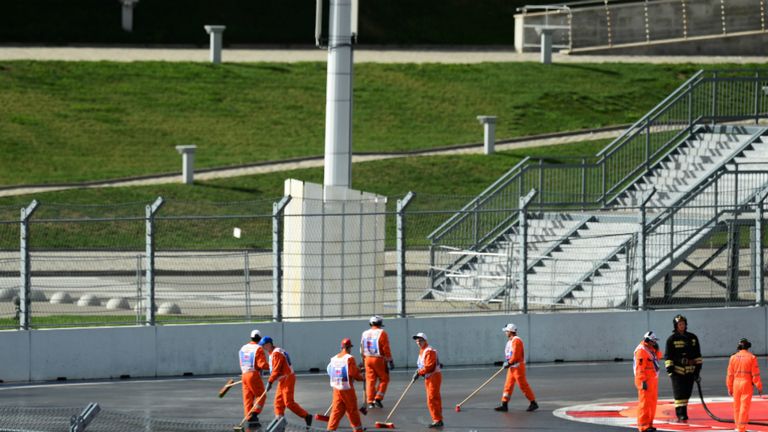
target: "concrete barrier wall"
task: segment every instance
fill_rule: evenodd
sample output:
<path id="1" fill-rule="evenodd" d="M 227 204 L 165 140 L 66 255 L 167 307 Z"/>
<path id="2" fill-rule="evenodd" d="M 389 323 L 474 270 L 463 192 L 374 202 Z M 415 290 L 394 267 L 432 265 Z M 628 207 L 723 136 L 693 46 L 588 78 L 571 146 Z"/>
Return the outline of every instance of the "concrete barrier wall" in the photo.
<path id="1" fill-rule="evenodd" d="M 350 337 L 355 345 L 354 352 L 358 353 L 360 333 L 368 327 L 366 320 L 339 320 L 335 321 L 104 328 L 14 331 L 0 331 L 0 380 L 7 382 L 44 381 L 64 377 L 71 379 L 116 378 L 122 375 L 141 377 L 218 374 L 239 374 L 236 352 L 247 340 L 251 329 L 258 328 L 290 353 L 295 370 L 304 372 L 316 367 L 323 371 L 330 357 L 338 352 L 340 339 Z M 391 340 L 394 360 L 398 368 L 415 366 L 418 349 L 410 335 L 423 331 L 439 352 L 441 362 L 449 366 L 493 363 L 502 359 L 505 338 L 501 330 L 506 323 L 514 322 L 526 344 L 526 357 L 530 362 L 612 360 L 616 358 L 630 359 L 634 348 L 647 330 L 654 330 L 663 341 L 672 332 L 672 320 L 678 311 L 568 313 L 387 319 L 385 324 Z M 764 308 L 683 310 L 691 324 L 691 330 L 700 337 L 704 356 L 724 356 L 732 353 L 739 338 L 746 337 L 752 340 L 755 354 L 765 354 L 768 349 L 768 310 Z"/>

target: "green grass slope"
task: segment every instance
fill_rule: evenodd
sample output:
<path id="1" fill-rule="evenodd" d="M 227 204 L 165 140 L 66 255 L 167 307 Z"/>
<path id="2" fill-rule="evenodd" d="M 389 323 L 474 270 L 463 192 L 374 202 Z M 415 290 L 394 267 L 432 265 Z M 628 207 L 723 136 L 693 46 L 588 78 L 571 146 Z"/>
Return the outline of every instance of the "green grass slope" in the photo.
<path id="1" fill-rule="evenodd" d="M 321 63 L 279 64 L 228 64 L 220 66 L 188 63 L 32 62 L 0 62 L 0 150 L 0 185 L 74 182 L 179 171 L 180 158 L 173 147 L 182 144 L 198 144 L 196 164 L 199 168 L 214 167 L 323 154 L 326 66 Z M 635 121 L 690 75 L 699 66 L 618 64 L 546 66 L 528 63 L 484 64 L 469 65 L 359 64 L 355 70 L 354 152 L 385 152 L 428 148 L 482 140 L 482 131 L 474 116 L 481 114 L 498 115 L 497 135 L 499 139 L 547 132 L 580 129 Z"/>

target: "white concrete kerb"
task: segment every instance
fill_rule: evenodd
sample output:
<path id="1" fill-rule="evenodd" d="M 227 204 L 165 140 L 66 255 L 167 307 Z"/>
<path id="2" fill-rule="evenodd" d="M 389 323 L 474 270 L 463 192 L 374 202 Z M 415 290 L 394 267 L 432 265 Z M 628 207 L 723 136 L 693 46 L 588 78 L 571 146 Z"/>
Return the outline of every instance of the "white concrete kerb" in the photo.
<path id="1" fill-rule="evenodd" d="M 122 5 L 122 27 L 124 31 L 131 32 L 133 29 L 133 9 L 136 2 L 137 4 L 139 0 L 119 0 Z"/>
<path id="2" fill-rule="evenodd" d="M 497 120 L 496 116 L 479 115 L 477 118 L 480 123 L 483 124 L 484 130 L 484 154 L 489 155 L 495 153 L 495 125 Z"/>
<path id="3" fill-rule="evenodd" d="M 222 47 L 223 33 L 227 26 L 221 25 L 205 25 L 204 27 L 206 31 L 210 36 L 210 61 L 215 64 L 220 64 L 222 60 Z"/>
<path id="4" fill-rule="evenodd" d="M 182 155 L 182 180 L 184 184 L 188 184 L 190 185 L 194 183 L 194 156 L 196 149 L 196 145 L 180 145 L 176 147 L 177 152 Z"/>
<path id="5" fill-rule="evenodd" d="M 541 40 L 540 47 L 541 45 L 541 55 L 540 59 L 542 64 L 551 64 L 552 60 L 552 36 L 554 32 L 554 29 L 541 26 L 537 26 L 535 29 L 537 34 L 540 36 Z"/>

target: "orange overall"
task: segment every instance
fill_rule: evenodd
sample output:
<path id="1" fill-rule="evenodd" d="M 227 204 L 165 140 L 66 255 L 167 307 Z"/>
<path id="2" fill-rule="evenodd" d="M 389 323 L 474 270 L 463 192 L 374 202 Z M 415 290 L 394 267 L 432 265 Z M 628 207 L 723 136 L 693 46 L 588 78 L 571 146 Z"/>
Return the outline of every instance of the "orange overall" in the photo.
<path id="1" fill-rule="evenodd" d="M 428 345 L 420 349 L 419 357 L 417 363 L 419 375 L 425 377 L 425 387 L 428 407 L 433 422 L 443 421 L 440 389 L 442 380 L 441 370 L 437 351 Z"/>
<path id="2" fill-rule="evenodd" d="M 515 383 L 518 383 L 521 390 L 529 401 L 535 401 L 535 396 L 530 386 L 527 381 L 526 376 L 524 348 L 522 339 L 515 335 L 511 340 L 508 341 L 505 347 L 505 358 L 510 366 L 508 370 L 501 402 L 509 402 L 514 389 Z"/>
<path id="3" fill-rule="evenodd" d="M 762 393 L 762 384 L 757 360 L 756 356 L 746 350 L 740 350 L 730 357 L 727 374 L 726 383 L 729 394 L 733 395 L 734 415 L 734 419 L 737 431 L 745 431 L 749 421 L 749 414 L 753 392 L 753 386 L 756 386 L 759 392 Z"/>
<path id="4" fill-rule="evenodd" d="M 284 416 L 286 407 L 298 416 L 303 418 L 308 415 L 307 411 L 302 408 L 294 399 L 294 388 L 296 380 L 295 374 L 291 365 L 290 358 L 286 352 L 281 348 L 275 347 L 271 354 L 271 374 L 269 378 L 269 383 L 273 383 L 277 380 L 277 388 L 274 400 L 274 411 L 276 416 Z"/>
<path id="5" fill-rule="evenodd" d="M 658 381 L 659 361 L 662 357 L 662 353 L 649 344 L 643 341 L 636 348 L 634 352 L 634 383 L 638 392 L 637 425 L 641 432 L 653 427 L 653 423 L 655 416 L 658 398 Z M 643 389 L 643 383 L 645 383 L 645 389 Z"/>
<path id="6" fill-rule="evenodd" d="M 261 377 L 261 371 L 270 368 L 263 348 L 255 342 L 250 342 L 241 348 L 239 354 L 239 358 L 242 375 L 242 387 L 244 411 L 244 415 L 248 415 L 251 411 L 257 414 L 260 414 L 266 401 L 265 389 Z"/>
<path id="7" fill-rule="evenodd" d="M 338 428 L 340 422 L 345 412 L 354 431 L 361 431 L 363 430 L 357 404 L 357 399 L 353 383 L 353 381 L 363 381 L 363 377 L 355 363 L 355 359 L 344 350 L 337 355 L 332 357 L 327 369 L 330 379 L 330 384 L 333 389 L 333 398 L 332 407 L 328 424 L 327 430 L 334 431 Z"/>
<path id="8" fill-rule="evenodd" d="M 364 359 L 366 378 L 366 390 L 367 402 L 371 404 L 375 400 L 383 401 L 390 379 L 387 363 L 392 361 L 392 357 L 387 332 L 377 326 L 373 326 L 368 330 L 363 332 L 361 343 L 361 353 Z"/>

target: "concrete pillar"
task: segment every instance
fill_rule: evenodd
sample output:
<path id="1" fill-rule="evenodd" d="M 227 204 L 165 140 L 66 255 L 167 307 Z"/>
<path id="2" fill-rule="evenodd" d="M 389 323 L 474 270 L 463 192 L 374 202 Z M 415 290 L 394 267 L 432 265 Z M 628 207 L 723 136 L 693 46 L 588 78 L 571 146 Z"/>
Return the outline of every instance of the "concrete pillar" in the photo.
<path id="1" fill-rule="evenodd" d="M 124 31 L 128 32 L 132 32 L 133 28 L 133 12 L 134 4 L 140 0 L 119 0 L 122 4 L 122 27 Z"/>
<path id="2" fill-rule="evenodd" d="M 525 31 L 524 33 L 525 18 L 525 14 L 515 14 L 514 17 L 514 45 L 516 53 L 523 53 L 525 40 L 524 39 Z"/>
<path id="3" fill-rule="evenodd" d="M 210 36 L 210 61 L 215 64 L 220 64 L 222 60 L 222 53 L 221 55 L 222 47 L 223 33 L 227 26 L 219 25 L 207 25 L 203 27 Z"/>
<path id="4" fill-rule="evenodd" d="M 476 117 L 484 127 L 484 154 L 489 155 L 495 153 L 495 127 L 497 116 L 487 116 L 482 115 Z"/>
<path id="5" fill-rule="evenodd" d="M 552 36 L 555 30 L 542 27 L 536 27 L 536 33 L 540 36 L 541 40 L 541 64 L 551 64 L 552 54 Z"/>
<path id="6" fill-rule="evenodd" d="M 351 187 L 352 124 L 353 94 L 353 57 L 351 20 L 352 0 L 330 0 L 326 100 L 325 145 L 324 160 L 324 186 L 330 191 L 337 187 L 345 189 Z M 334 199 L 332 196 L 325 199 Z"/>
<path id="7" fill-rule="evenodd" d="M 194 172 L 194 156 L 196 148 L 196 145 L 179 145 L 181 146 L 176 146 L 176 150 L 182 155 L 182 161 L 183 169 L 182 176 L 184 184 L 193 184 Z"/>

